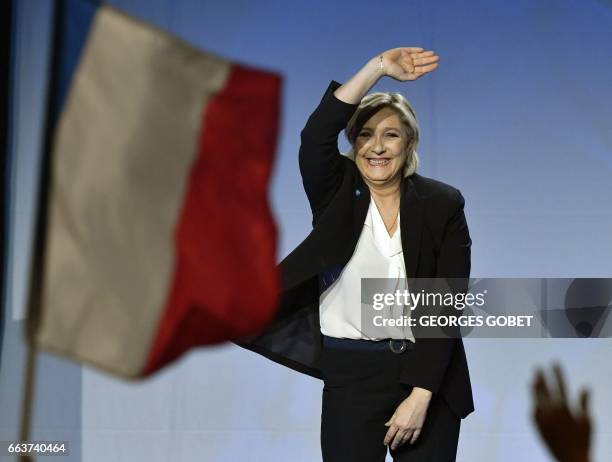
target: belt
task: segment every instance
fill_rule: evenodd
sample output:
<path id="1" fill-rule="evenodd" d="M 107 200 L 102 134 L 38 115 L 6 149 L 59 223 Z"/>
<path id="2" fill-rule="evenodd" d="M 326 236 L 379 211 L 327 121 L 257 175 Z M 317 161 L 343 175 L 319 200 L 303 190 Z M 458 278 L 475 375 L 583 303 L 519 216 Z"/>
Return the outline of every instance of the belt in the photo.
<path id="1" fill-rule="evenodd" d="M 380 351 L 389 350 L 396 354 L 400 354 L 407 350 L 411 350 L 415 347 L 412 341 L 405 339 L 390 339 L 376 340 L 354 339 L 330 337 L 323 334 L 323 346 L 327 348 L 354 350 L 369 350 Z"/>

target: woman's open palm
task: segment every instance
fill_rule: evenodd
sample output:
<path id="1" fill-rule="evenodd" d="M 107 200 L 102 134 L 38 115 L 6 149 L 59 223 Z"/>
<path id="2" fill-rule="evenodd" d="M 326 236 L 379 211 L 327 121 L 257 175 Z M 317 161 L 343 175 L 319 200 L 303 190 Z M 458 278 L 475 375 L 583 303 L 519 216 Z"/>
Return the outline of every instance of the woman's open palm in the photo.
<path id="1" fill-rule="evenodd" d="M 438 66 L 439 57 L 431 50 L 425 51 L 421 48 L 417 47 L 401 47 L 388 50 L 382 53 L 382 58 L 385 75 L 389 76 L 399 81 L 410 81 L 415 80 L 424 75 L 435 70 Z"/>

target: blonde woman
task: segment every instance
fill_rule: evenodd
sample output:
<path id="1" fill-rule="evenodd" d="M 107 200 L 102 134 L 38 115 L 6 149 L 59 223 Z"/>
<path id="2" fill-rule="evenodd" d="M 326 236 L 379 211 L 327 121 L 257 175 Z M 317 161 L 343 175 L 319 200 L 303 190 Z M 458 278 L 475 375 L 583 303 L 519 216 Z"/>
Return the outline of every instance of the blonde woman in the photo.
<path id="1" fill-rule="evenodd" d="M 309 236 L 281 262 L 283 293 L 276 322 L 261 335 L 238 343 L 275 361 L 324 381 L 322 404 L 321 443 L 324 462 L 384 462 L 388 447 L 395 461 L 455 461 L 461 419 L 474 410 L 466 357 L 461 338 L 417 338 L 408 327 L 402 337 L 373 334 L 363 323 L 360 294 L 362 277 L 394 278 L 400 283 L 411 278 L 469 278 L 471 241 L 463 210 L 464 200 L 458 189 L 417 174 L 419 130 L 415 112 L 406 99 L 398 93 L 366 93 L 384 76 L 408 83 L 436 70 L 439 59 L 434 52 L 415 47 L 393 48 L 373 57 L 345 83 L 332 82 L 301 133 L 299 163 L 304 187 L 313 213 L 313 229 Z M 352 149 L 345 157 L 338 152 L 338 136 L 344 128 Z"/>

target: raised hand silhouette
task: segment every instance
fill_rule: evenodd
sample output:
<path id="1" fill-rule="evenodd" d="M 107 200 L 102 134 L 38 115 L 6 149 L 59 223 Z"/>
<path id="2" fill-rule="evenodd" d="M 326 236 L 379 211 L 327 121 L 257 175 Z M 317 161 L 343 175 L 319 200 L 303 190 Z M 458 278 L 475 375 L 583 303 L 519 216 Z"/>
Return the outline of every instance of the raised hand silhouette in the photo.
<path id="1" fill-rule="evenodd" d="M 588 412 L 589 391 L 583 389 L 580 395 L 579 404 L 573 411 L 567 397 L 566 387 L 560 365 L 555 363 L 552 368 L 555 378 L 555 384 L 549 386 L 541 369 L 537 369 L 532 388 L 534 403 L 532 416 L 541 436 L 555 458 L 560 462 L 588 462 L 591 437 L 591 419 Z"/>

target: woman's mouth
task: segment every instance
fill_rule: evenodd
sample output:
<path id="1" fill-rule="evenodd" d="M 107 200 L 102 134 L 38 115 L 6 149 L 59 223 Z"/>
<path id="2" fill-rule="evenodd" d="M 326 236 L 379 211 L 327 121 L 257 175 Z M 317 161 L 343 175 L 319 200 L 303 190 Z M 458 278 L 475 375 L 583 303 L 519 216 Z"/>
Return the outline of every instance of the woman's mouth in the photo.
<path id="1" fill-rule="evenodd" d="M 369 165 L 376 167 L 382 167 L 387 165 L 390 161 L 390 159 L 380 159 L 368 158 L 367 161 Z"/>

